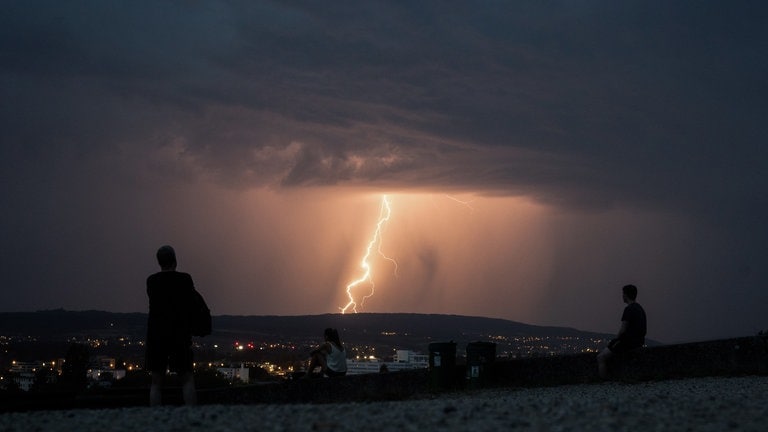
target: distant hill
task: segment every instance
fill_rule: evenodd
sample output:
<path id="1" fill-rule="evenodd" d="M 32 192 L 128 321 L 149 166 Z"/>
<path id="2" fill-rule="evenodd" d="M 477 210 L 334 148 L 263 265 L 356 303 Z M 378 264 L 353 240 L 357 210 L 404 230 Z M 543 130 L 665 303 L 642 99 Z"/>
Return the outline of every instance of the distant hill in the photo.
<path id="1" fill-rule="evenodd" d="M 572 328 L 537 326 L 501 319 L 455 315 L 403 313 L 359 313 L 357 314 L 333 314 L 298 316 L 235 316 L 227 315 L 215 317 L 214 322 L 216 329 L 223 332 L 247 330 L 253 334 L 270 334 L 279 333 L 288 335 L 317 337 L 327 327 L 337 328 L 349 337 L 351 335 L 360 335 L 385 332 L 443 339 L 457 338 L 463 335 L 548 336 L 604 336 L 600 334 L 581 331 Z"/>
<path id="2" fill-rule="evenodd" d="M 33 336 L 44 338 L 57 338 L 68 335 L 121 333 L 126 334 L 138 334 L 146 332 L 147 313 L 116 313 L 101 311 L 68 311 L 61 309 L 32 312 L 14 312 L 0 313 L 0 335 Z"/>
<path id="3" fill-rule="evenodd" d="M 501 319 L 453 315 L 402 313 L 360 313 L 356 314 L 334 314 L 291 316 L 243 316 L 223 315 L 213 317 L 214 334 L 210 337 L 216 339 L 220 337 L 267 340 L 275 337 L 297 339 L 319 339 L 325 327 L 337 328 L 345 340 L 356 340 L 391 335 L 420 339 L 463 341 L 493 336 L 514 337 L 536 336 L 540 337 L 563 336 L 595 337 L 602 338 L 611 335 L 580 331 L 572 328 L 537 326 Z M 99 335 L 122 334 L 142 338 L 146 330 L 147 315 L 143 313 L 117 313 L 101 311 L 69 311 L 59 309 L 45 311 L 0 313 L 0 335 L 19 335 L 46 338 L 57 338 L 70 335 Z"/>
<path id="4" fill-rule="evenodd" d="M 238 344 L 251 347 L 242 354 L 249 358 L 268 348 L 263 355 L 280 356 L 282 360 L 303 357 L 313 347 L 322 342 L 323 329 L 330 327 L 338 329 L 343 343 L 352 347 L 356 353 L 389 357 L 397 350 L 411 350 L 425 354 L 432 342 L 455 342 L 459 353 L 472 341 L 495 342 L 498 352 L 525 356 L 552 353 L 574 353 L 603 346 L 614 335 L 581 331 L 566 327 L 537 326 L 503 319 L 454 315 L 403 313 L 359 313 L 292 316 L 241 316 L 225 315 L 213 317 L 213 334 L 204 338 L 195 338 L 202 358 L 218 359 L 222 355 L 234 354 L 231 348 Z M 24 343 L 27 351 L 48 349 L 45 353 L 60 352 L 64 344 L 89 339 L 107 339 L 102 346 L 104 350 L 118 340 L 114 346 L 123 346 L 125 340 L 142 341 L 146 338 L 147 313 L 116 313 L 100 311 L 69 311 L 58 309 L 48 311 L 0 313 L 0 336 L 22 337 L 15 342 Z M 122 355 L 141 356 L 142 346 L 137 344 L 130 345 Z M 654 341 L 647 340 L 648 345 L 659 345 Z"/>

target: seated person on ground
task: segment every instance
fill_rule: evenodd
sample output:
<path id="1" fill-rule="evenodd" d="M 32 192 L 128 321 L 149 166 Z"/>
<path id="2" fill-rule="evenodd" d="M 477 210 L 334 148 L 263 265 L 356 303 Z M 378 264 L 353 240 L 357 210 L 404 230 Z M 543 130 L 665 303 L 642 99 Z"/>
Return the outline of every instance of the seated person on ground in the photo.
<path id="1" fill-rule="evenodd" d="M 646 315 L 644 309 L 636 302 L 637 292 L 637 288 L 633 285 L 627 285 L 622 288 L 623 301 L 627 304 L 624 310 L 621 320 L 621 327 L 616 338 L 612 340 L 607 347 L 602 350 L 597 356 L 598 366 L 598 371 L 601 378 L 608 378 L 608 372 L 607 364 L 609 358 L 615 354 L 630 351 L 643 346 L 646 333 Z"/>
<path id="2" fill-rule="evenodd" d="M 344 347 L 340 341 L 339 335 L 337 330 L 332 328 L 326 328 L 324 332 L 325 342 L 316 349 L 312 351 L 308 367 L 306 376 L 310 377 L 318 366 L 321 367 L 321 373 L 329 377 L 342 376 L 346 375 L 347 369 L 346 356 L 346 352 Z"/>

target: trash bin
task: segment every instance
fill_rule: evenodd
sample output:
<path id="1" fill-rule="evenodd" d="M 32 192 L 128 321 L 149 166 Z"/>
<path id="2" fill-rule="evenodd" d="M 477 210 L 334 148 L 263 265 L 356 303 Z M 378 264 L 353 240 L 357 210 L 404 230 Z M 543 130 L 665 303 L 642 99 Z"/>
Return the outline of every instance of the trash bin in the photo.
<path id="1" fill-rule="evenodd" d="M 471 342 L 467 344 L 466 353 L 467 362 L 466 377 L 468 381 L 468 387 L 473 388 L 485 387 L 492 379 L 492 364 L 494 363 L 496 354 L 496 344 L 489 342 Z"/>
<path id="2" fill-rule="evenodd" d="M 429 344 L 429 382 L 431 390 L 445 390 L 454 387 L 454 379 L 456 371 L 456 342 L 452 342 L 432 343 Z"/>

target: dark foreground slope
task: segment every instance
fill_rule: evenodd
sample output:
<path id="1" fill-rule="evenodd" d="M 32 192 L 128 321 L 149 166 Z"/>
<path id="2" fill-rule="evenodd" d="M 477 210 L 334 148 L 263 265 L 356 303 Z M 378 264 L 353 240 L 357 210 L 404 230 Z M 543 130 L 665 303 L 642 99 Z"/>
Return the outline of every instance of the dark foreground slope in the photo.
<path id="1" fill-rule="evenodd" d="M 0 413 L 0 430 L 10 432 L 43 431 L 126 431 L 149 430 L 158 432 L 185 431 L 223 432 L 236 431 L 332 431 L 339 432 L 368 430 L 400 432 L 404 430 L 433 431 L 611 431 L 748 431 L 763 432 L 768 414 L 768 377 L 745 376 L 724 378 L 701 378 L 661 381 L 639 385 L 609 383 L 531 388 L 502 388 L 466 393 L 449 393 L 427 398 L 369 403 L 297 404 L 266 404 L 262 405 L 226 404 L 185 407 L 168 406 L 160 408 L 138 407 L 104 410 L 68 410 Z"/>

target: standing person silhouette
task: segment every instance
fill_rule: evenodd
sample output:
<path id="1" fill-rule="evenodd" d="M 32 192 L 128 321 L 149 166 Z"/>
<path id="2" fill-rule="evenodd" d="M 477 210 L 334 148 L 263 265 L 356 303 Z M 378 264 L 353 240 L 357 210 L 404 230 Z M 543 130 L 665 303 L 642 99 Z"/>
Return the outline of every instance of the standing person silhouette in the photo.
<path id="1" fill-rule="evenodd" d="M 598 366 L 598 370 L 600 377 L 604 379 L 608 378 L 608 361 L 615 354 L 629 351 L 643 346 L 645 342 L 645 337 L 647 329 L 647 323 L 645 311 L 640 304 L 636 302 L 637 294 L 637 288 L 633 285 L 625 285 L 622 289 L 622 294 L 623 300 L 627 305 L 624 310 L 621 320 L 621 326 L 616 338 L 611 340 L 607 347 L 602 350 L 597 356 Z"/>
<path id="2" fill-rule="evenodd" d="M 325 328 L 324 335 L 325 342 L 316 349 L 311 352 L 311 356 L 305 377 L 312 377 L 313 370 L 319 365 L 323 374 L 329 377 L 342 376 L 346 375 L 347 370 L 346 353 L 345 349 L 340 340 L 338 330 L 331 328 Z"/>
<path id="3" fill-rule="evenodd" d="M 189 274 L 176 271 L 177 262 L 174 249 L 167 245 L 159 248 L 156 255 L 161 271 L 147 277 L 146 288 L 149 299 L 149 309 L 146 352 L 146 367 L 151 373 L 150 406 L 158 406 L 162 404 L 162 384 L 167 370 L 178 373 L 181 378 L 183 399 L 186 405 L 194 405 L 197 401 L 193 371 L 193 358 L 189 320 L 188 305 L 194 290 L 194 282 Z"/>

